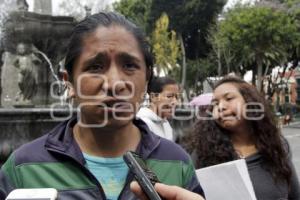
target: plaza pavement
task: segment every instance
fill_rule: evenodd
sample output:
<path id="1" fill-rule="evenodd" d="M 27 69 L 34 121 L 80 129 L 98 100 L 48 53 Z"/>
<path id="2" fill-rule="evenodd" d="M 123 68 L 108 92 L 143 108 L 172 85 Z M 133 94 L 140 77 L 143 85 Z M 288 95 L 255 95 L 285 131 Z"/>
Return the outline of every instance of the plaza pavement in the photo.
<path id="1" fill-rule="evenodd" d="M 292 153 L 293 162 L 297 172 L 300 181 L 300 122 L 294 122 L 287 126 L 285 126 L 282 128 L 282 132 L 285 137 L 289 142 Z"/>

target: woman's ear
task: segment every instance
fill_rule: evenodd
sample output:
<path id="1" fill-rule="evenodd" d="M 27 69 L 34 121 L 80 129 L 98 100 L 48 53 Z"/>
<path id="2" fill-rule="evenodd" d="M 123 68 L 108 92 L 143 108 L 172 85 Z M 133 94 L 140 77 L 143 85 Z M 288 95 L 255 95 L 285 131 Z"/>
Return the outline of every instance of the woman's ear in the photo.
<path id="1" fill-rule="evenodd" d="M 61 72 L 62 74 L 63 81 L 68 90 L 68 98 L 74 98 L 75 96 L 75 91 L 73 85 L 70 81 L 70 79 L 69 75 L 66 70 L 65 70 Z"/>

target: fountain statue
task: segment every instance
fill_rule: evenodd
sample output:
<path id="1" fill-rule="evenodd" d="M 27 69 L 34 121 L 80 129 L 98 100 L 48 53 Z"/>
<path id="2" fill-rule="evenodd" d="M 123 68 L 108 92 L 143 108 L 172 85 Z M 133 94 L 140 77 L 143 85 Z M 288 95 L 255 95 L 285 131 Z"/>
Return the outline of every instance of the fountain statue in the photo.
<path id="1" fill-rule="evenodd" d="M 37 72 L 38 68 L 41 63 L 41 61 L 38 57 L 33 54 L 32 50 L 23 43 L 19 43 L 18 45 L 17 43 L 17 54 L 16 58 L 14 62 L 15 67 L 18 68 L 18 85 L 20 90 L 15 98 L 19 105 L 28 105 L 33 106 L 32 101 L 33 97 L 36 95 L 37 91 Z M 27 52 L 26 49 L 30 49 Z"/>

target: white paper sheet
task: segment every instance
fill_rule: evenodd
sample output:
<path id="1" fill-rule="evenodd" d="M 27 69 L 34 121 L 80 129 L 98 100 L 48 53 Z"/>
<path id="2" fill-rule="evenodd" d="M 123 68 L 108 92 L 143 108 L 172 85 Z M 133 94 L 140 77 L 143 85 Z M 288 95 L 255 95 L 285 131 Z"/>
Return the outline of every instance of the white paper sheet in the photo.
<path id="1" fill-rule="evenodd" d="M 225 163 L 196 170 L 197 176 L 205 193 L 206 200 L 256 200 L 254 191 L 245 160 L 243 159 Z"/>

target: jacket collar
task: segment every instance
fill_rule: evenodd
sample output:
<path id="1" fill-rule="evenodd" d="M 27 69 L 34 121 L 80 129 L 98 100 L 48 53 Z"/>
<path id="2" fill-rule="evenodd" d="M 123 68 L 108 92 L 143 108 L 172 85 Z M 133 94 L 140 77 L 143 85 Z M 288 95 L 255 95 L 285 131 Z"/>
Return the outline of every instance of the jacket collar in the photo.
<path id="1" fill-rule="evenodd" d="M 70 120 L 63 122 L 50 131 L 46 140 L 45 147 L 47 150 L 64 155 L 74 159 L 83 165 L 85 164 L 85 160 L 79 146 L 75 140 L 73 136 L 73 128 L 77 121 L 76 117 L 70 118 Z M 160 137 L 151 132 L 147 125 L 143 121 L 138 119 L 133 119 L 133 123 L 140 129 L 142 136 L 140 143 L 138 146 L 137 151 L 142 157 L 144 159 L 148 158 L 153 151 L 157 148 L 160 143 Z"/>
<path id="2" fill-rule="evenodd" d="M 137 151 L 142 157 L 143 159 L 147 159 L 155 149 L 159 146 L 161 138 L 162 137 L 160 137 L 152 132 L 146 124 L 145 122 L 139 119 L 134 119 L 133 122 L 140 130 L 142 137 L 138 148 Z"/>

